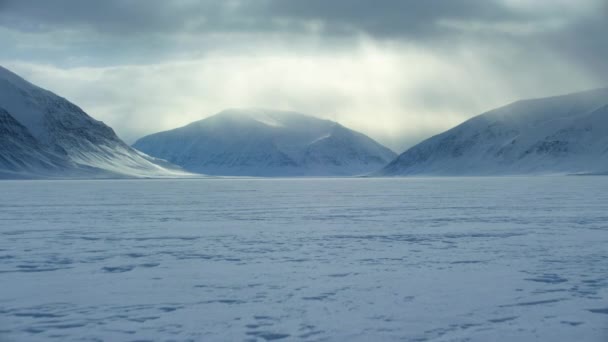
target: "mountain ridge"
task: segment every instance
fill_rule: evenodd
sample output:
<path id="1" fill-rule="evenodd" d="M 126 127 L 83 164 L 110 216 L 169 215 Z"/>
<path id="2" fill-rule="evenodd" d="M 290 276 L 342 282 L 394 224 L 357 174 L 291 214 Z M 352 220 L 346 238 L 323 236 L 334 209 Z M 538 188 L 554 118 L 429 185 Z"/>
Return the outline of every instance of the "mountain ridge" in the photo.
<path id="1" fill-rule="evenodd" d="M 79 107 L 66 99 L 31 83 L 5 68 L 0 66 L 0 108 L 2 108 L 0 128 L 3 132 L 2 158 L 0 162 L 0 176 L 4 178 L 88 177 L 153 177 L 176 176 L 184 173 L 176 169 L 172 170 L 161 166 L 153 159 L 133 149 L 117 137 L 113 129 L 102 122 L 91 117 Z"/>
<path id="2" fill-rule="evenodd" d="M 382 176 L 417 175 L 436 175 L 440 176 L 463 175 L 530 175 L 604 173 L 608 170 L 608 153 L 603 147 L 608 149 L 608 141 L 602 133 L 608 131 L 608 88 L 599 88 L 582 92 L 549 97 L 517 101 L 474 117 L 451 129 L 434 136 L 407 150 L 375 175 Z"/>
<path id="3" fill-rule="evenodd" d="M 362 134 L 351 130 L 335 122 L 291 111 L 283 111 L 255 108 L 236 109 L 232 108 L 220 112 L 212 116 L 175 129 L 149 135 L 138 140 L 133 146 L 138 149 L 181 166 L 190 171 L 216 175 L 261 176 L 322 176 L 363 174 L 380 168 L 397 154 Z"/>

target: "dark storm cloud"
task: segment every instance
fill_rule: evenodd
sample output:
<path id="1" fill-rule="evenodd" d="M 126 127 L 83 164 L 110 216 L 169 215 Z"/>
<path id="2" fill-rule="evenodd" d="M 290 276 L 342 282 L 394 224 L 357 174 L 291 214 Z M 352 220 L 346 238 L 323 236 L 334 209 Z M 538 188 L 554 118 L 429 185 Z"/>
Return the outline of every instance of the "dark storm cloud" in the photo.
<path id="1" fill-rule="evenodd" d="M 89 27 L 99 32 L 124 34 L 188 32 L 192 33 L 248 31 L 300 31 L 303 23 L 317 21 L 329 32 L 348 34 L 363 32 L 376 36 L 405 37 L 415 38 L 447 32 L 435 23 L 440 19 L 497 21 L 512 20 L 520 21 L 533 20 L 535 16 L 515 11 L 497 0 L 386 0 L 382 1 L 360 0 L 253 0 L 243 1 L 229 0 L 225 1 L 157 0 L 114 0 L 94 1 L 72 0 L 0 0 L 1 25 L 23 30 L 32 30 L 54 28 Z"/>
<path id="2" fill-rule="evenodd" d="M 308 20 L 317 20 L 323 23 L 331 30 L 347 32 L 363 32 L 380 37 L 394 37 L 423 38 L 433 34 L 447 33 L 442 29 L 436 26 L 436 22 L 441 19 L 468 20 L 472 19 L 495 20 L 519 17 L 514 13 L 495 1 L 459 0 L 447 1 L 443 0 L 409 1 L 398 0 L 372 1 L 367 0 L 329 1 L 318 0 L 304 1 L 289 0 L 287 1 L 272 1 L 267 3 L 267 10 L 274 15 L 291 19 Z"/>
<path id="3" fill-rule="evenodd" d="M 572 60 L 596 73 L 608 83 L 608 0 L 596 15 L 583 21 L 578 21 L 572 24 L 568 29 L 557 32 L 553 34 L 546 34 L 534 38 L 534 44 L 546 46 Z"/>
<path id="4" fill-rule="evenodd" d="M 183 22 L 184 16 L 194 14 L 191 12 L 184 12 L 178 6 L 174 6 L 174 2 L 153 0 L 149 1 L 132 1 L 110 0 L 99 1 L 57 0 L 52 1 L 38 0 L 0 0 L 0 23 L 5 26 L 25 31 L 89 27 L 101 32 L 124 33 L 132 33 L 156 31 L 171 31 L 178 30 Z"/>
<path id="5" fill-rule="evenodd" d="M 543 47 L 573 59 L 580 58 L 590 67 L 606 70 L 604 60 L 608 51 L 605 34 L 608 30 L 608 7 L 605 0 L 583 0 L 572 6 L 563 6 L 564 1 L 530 0 L 385 0 L 381 1 L 363 0 L 176 0 L 114 0 L 94 1 L 72 0 L 0 0 L 0 26 L 11 32 L 50 34 L 54 31 L 83 32 L 86 38 L 75 36 L 48 37 L 60 41 L 59 45 L 77 55 L 101 55 L 111 60 L 113 55 L 144 55 L 156 51 L 160 57 L 184 47 L 184 42 L 176 38 L 186 36 L 198 39 L 193 45 L 201 46 L 201 50 L 211 49 L 218 45 L 217 41 L 200 41 L 208 36 L 237 33 L 249 36 L 279 35 L 304 36 L 317 35 L 327 40 L 326 45 L 336 46 L 336 37 L 353 38 L 365 34 L 375 39 L 387 39 L 425 45 L 425 47 L 450 49 L 455 42 L 475 40 L 480 44 L 495 44 L 497 39 L 524 49 Z M 593 13 L 580 16 L 571 9 L 594 7 Z M 559 27 L 547 27 L 550 23 L 562 23 Z M 26 49 L 22 55 L 37 55 Z M 220 40 L 219 45 L 226 46 L 229 42 Z"/>

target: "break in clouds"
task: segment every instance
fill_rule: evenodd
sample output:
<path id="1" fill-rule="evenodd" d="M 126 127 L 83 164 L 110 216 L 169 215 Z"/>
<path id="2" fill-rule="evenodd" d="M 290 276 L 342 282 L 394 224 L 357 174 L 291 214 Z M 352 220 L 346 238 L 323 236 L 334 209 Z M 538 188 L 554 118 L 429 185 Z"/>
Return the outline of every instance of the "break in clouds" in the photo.
<path id="1" fill-rule="evenodd" d="M 608 6 L 604 0 L 509 0 L 475 1 L 465 0 L 387 1 L 342 0 L 160 1 L 0 0 L 0 62 L 33 82 L 69 98 L 95 117 L 114 127 L 121 136 L 130 142 L 143 135 L 180 126 L 230 107 L 262 107 L 293 110 L 335 120 L 368 134 L 399 152 L 426 137 L 444 130 L 486 110 L 522 98 L 554 95 L 607 85 L 608 29 Z"/>

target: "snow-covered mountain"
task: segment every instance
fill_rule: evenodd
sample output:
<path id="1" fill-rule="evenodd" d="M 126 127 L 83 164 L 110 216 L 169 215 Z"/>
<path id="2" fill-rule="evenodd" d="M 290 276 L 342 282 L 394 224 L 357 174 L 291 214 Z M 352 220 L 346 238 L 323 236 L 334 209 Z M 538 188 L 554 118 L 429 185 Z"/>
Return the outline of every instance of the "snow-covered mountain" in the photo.
<path id="1" fill-rule="evenodd" d="M 181 171 L 170 169 L 159 165 L 154 159 L 135 150 L 119 139 L 111 128 L 89 116 L 78 107 L 65 99 L 32 84 L 6 69 L 0 66 L 0 178 L 65 177 L 159 177 L 185 174 Z"/>
<path id="2" fill-rule="evenodd" d="M 133 146 L 149 155 L 165 159 L 190 171 L 216 175 L 273 176 L 328 176 L 365 174 L 377 170 L 385 165 L 394 158 L 396 154 L 363 134 L 353 131 L 335 122 L 324 120 L 293 112 L 256 109 L 231 109 L 180 128 L 147 136 L 137 141 Z"/>
<path id="3" fill-rule="evenodd" d="M 6 112 L 4 109 L 0 108 L 0 178 L 19 178 L 33 176 L 37 173 L 41 175 L 51 175 L 66 169 L 71 166 L 63 156 L 59 156 L 49 151 L 43 146 L 29 133 L 27 129 Z"/>
<path id="4" fill-rule="evenodd" d="M 512 175 L 535 174 L 595 174 L 608 172 L 608 88 L 554 97 L 521 101 L 491 111 L 476 117 L 450 130 L 429 139 L 408 150 L 380 171 L 377 175 Z"/>

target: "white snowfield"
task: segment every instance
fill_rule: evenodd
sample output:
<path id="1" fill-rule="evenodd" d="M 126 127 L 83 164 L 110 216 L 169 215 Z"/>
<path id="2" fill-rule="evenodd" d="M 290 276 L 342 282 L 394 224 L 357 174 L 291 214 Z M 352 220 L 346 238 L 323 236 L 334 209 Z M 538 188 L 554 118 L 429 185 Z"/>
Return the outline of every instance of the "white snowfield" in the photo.
<path id="1" fill-rule="evenodd" d="M 147 136 L 137 141 L 133 146 L 150 155 L 167 160 L 189 171 L 212 175 L 265 176 L 344 176 L 363 175 L 380 169 L 396 157 L 395 153 L 366 136 L 351 130 L 335 122 L 324 120 L 293 112 L 259 109 L 230 109 L 206 119 L 192 123 L 184 127 Z"/>
<path id="2" fill-rule="evenodd" d="M 0 341 L 260 341 L 279 340 L 322 341 L 537 342 L 608 342 L 608 177 L 594 177 L 334 179 L 235 179 L 75 181 L 0 181 Z"/>
<path id="3" fill-rule="evenodd" d="M 150 157 L 133 149 L 119 139 L 111 128 L 89 116 L 78 107 L 65 99 L 30 83 L 4 68 L 0 66 L 0 155 L 0 178 L 34 178 L 59 177 L 63 178 L 134 177 L 177 177 L 189 174 L 176 168 L 161 166 L 163 162 Z"/>
<path id="4" fill-rule="evenodd" d="M 377 175 L 514 175 L 585 174 L 608 174 L 608 88 L 594 90 L 562 96 L 532 100 L 520 101 L 474 118 L 453 129 L 429 139 L 405 152 L 383 169 Z"/>

